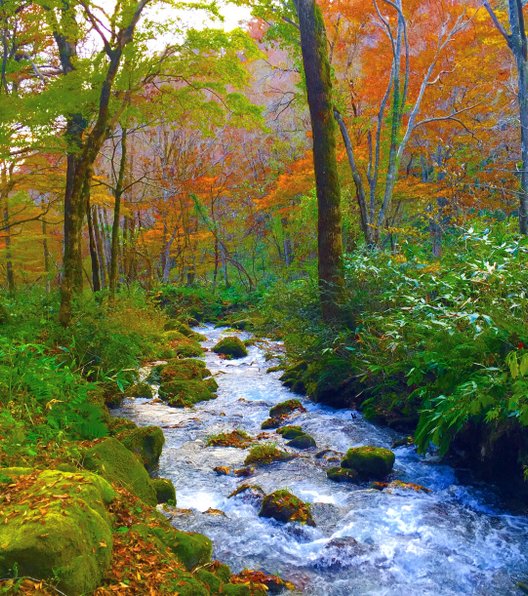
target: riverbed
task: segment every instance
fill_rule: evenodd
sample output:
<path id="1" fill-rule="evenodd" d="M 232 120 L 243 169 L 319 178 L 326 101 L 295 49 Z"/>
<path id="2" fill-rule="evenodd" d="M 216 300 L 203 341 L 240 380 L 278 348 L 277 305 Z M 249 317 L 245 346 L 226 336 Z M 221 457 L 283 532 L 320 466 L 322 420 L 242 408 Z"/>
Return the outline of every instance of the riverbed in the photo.
<path id="1" fill-rule="evenodd" d="M 205 533 L 214 541 L 214 556 L 237 571 L 249 567 L 280 575 L 297 585 L 303 594 L 318 596 L 383 595 L 453 595 L 468 594 L 491 595 L 522 594 L 516 583 L 528 579 L 528 517 L 507 511 L 490 488 L 460 484 L 452 467 L 438 463 L 435 457 L 419 457 L 413 445 L 394 448 L 396 456 L 393 479 L 421 485 L 432 492 L 395 488 L 379 492 L 367 484 L 345 484 L 328 481 L 325 470 L 332 465 L 331 458 L 353 446 L 374 445 L 390 448 L 402 435 L 367 422 L 359 413 L 329 408 L 293 394 L 279 382 L 280 372 L 266 372 L 277 363 L 270 356 L 282 348 L 275 342 L 260 342 L 248 348 L 248 356 L 238 360 L 223 360 L 209 349 L 221 338 L 234 332 L 206 325 L 195 330 L 207 336 L 205 362 L 219 384 L 218 398 L 187 409 L 173 409 L 158 400 L 126 400 L 118 413 L 141 425 L 161 426 L 167 440 L 159 463 L 159 475 L 171 479 L 176 487 L 178 508 L 173 517 L 177 528 Z M 298 456 L 292 460 L 258 468 L 250 478 L 220 475 L 213 469 L 218 466 L 241 468 L 248 450 L 205 446 L 209 435 L 240 428 L 256 438 L 271 406 L 293 397 L 300 398 L 307 412 L 294 414 L 288 423 L 298 425 L 315 438 L 318 447 L 304 451 L 290 450 Z M 258 517 L 259 501 L 248 492 L 228 497 L 237 487 L 246 482 L 260 486 L 267 493 L 285 487 L 311 505 L 317 527 L 312 528 Z M 285 441 L 271 430 L 261 439 L 284 447 Z M 249 334 L 237 332 L 242 339 L 249 339 Z"/>

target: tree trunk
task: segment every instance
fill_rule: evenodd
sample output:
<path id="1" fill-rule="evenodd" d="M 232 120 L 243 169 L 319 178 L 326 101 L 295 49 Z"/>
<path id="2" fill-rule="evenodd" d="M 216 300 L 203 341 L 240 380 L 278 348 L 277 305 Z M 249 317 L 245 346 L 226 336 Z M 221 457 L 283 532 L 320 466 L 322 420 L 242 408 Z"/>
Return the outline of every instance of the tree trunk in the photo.
<path id="1" fill-rule="evenodd" d="M 100 268 L 96 237 L 95 236 L 94 224 L 92 216 L 92 209 L 90 203 L 90 194 L 88 189 L 86 196 L 86 212 L 89 236 L 89 246 L 92 270 L 92 285 L 94 292 L 99 292 L 101 288 Z"/>
<path id="2" fill-rule="evenodd" d="M 318 205 L 318 264 L 319 286 L 322 313 L 325 320 L 337 319 L 339 315 L 339 303 L 344 284 L 344 277 L 342 261 L 342 232 L 340 202 L 340 186 L 337 167 L 335 123 L 331 96 L 332 90 L 331 74 L 328 56 L 327 39 L 322 13 L 314 0 L 295 0 L 299 21 L 301 37 L 301 45 L 313 136 L 313 153 Z"/>
<path id="3" fill-rule="evenodd" d="M 117 284 L 118 271 L 119 249 L 120 216 L 121 202 L 123 191 L 126 167 L 127 153 L 127 130 L 122 128 L 121 139 L 121 151 L 119 171 L 114 193 L 115 202 L 114 207 L 114 214 L 112 230 L 111 255 L 109 284 L 110 292 L 110 301 L 114 302 Z"/>

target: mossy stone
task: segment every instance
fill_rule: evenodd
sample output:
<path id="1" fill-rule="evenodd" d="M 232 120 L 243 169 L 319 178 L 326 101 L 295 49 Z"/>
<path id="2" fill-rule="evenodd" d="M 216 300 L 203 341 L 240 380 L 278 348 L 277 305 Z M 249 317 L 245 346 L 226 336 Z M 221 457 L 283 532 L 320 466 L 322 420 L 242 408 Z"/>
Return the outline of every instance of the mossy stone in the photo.
<path id="1" fill-rule="evenodd" d="M 257 445 L 252 447 L 244 462 L 246 466 L 251 464 L 262 465 L 270 464 L 277 461 L 286 461 L 294 458 L 291 454 L 279 449 L 275 445 L 267 444 L 263 444 L 261 445 Z"/>
<path id="2" fill-rule="evenodd" d="M 230 336 L 222 339 L 212 348 L 214 352 L 225 356 L 234 359 L 244 358 L 248 354 L 247 349 L 243 342 L 238 337 L 234 336 Z"/>
<path id="3" fill-rule="evenodd" d="M 172 319 L 166 323 L 164 327 L 164 331 L 176 331 L 183 335 L 196 341 L 203 341 L 206 339 L 203 335 L 196 332 L 192 330 L 190 326 L 182 321 L 176 319 Z"/>
<path id="4" fill-rule="evenodd" d="M 254 441 L 250 435 L 244 431 L 237 429 L 230 432 L 225 432 L 210 436 L 207 440 L 207 446 L 220 447 L 231 447 L 244 449 L 250 446 Z"/>
<path id="5" fill-rule="evenodd" d="M 297 426 L 290 425 L 278 428 L 276 432 L 281 435 L 285 439 L 290 440 L 305 434 L 301 427 Z"/>
<path id="6" fill-rule="evenodd" d="M 154 469 L 158 464 L 165 441 L 164 433 L 158 426 L 147 426 L 125 431 L 119 434 L 117 438 L 122 442 L 124 446 L 138 456 L 148 470 Z"/>
<path id="7" fill-rule="evenodd" d="M 309 365 L 304 361 L 288 366 L 284 371 L 280 378 L 281 382 L 287 387 L 291 389 L 293 392 L 301 394 L 306 394 L 306 385 L 305 378 L 308 366 Z"/>
<path id="8" fill-rule="evenodd" d="M 151 480 L 151 484 L 154 489 L 155 490 L 158 504 L 168 503 L 169 501 L 176 504 L 176 493 L 175 488 L 171 480 L 163 478 L 156 478 Z"/>
<path id="9" fill-rule="evenodd" d="M 204 569 L 200 569 L 195 572 L 195 574 L 199 581 L 207 586 L 212 594 L 218 594 L 222 593 L 221 587 L 224 582 L 218 577 L 214 574 Z"/>
<path id="10" fill-rule="evenodd" d="M 337 482 L 354 482 L 358 480 L 358 473 L 354 470 L 349 469 L 340 467 L 334 467 L 327 469 L 327 479 Z"/>
<path id="11" fill-rule="evenodd" d="M 280 403 L 274 406 L 270 409 L 269 414 L 270 418 L 281 418 L 289 415 L 295 411 L 305 412 L 306 411 L 304 407 L 300 401 L 296 399 L 291 399 Z"/>
<path id="12" fill-rule="evenodd" d="M 17 476 L 21 488 L 15 487 L 15 493 L 8 504 L 0 502 L 5 517 L 0 527 L 0 576 L 7 577 L 16 565 L 17 574 L 46 579 L 58 579 L 58 588 L 69 594 L 79 594 L 92 593 L 100 583 L 111 562 L 112 548 L 111 518 L 106 508 L 116 496 L 112 488 L 103 478 L 88 472 L 67 473 L 54 470 L 35 471 L 30 476 L 18 475 L 16 471 L 5 469 L 4 474 Z M 24 504 L 18 505 L 17 500 L 23 500 Z"/>
<path id="13" fill-rule="evenodd" d="M 287 442 L 287 446 L 303 450 L 312 448 L 316 447 L 316 443 L 313 437 L 304 433 L 297 436 L 291 440 Z"/>
<path id="14" fill-rule="evenodd" d="M 85 450 L 83 454 L 83 464 L 85 468 L 96 472 L 110 482 L 122 485 L 149 505 L 155 506 L 157 502 L 155 491 L 151 484 L 149 475 L 141 461 L 116 438 L 107 438 L 91 447 Z"/>
<path id="15" fill-rule="evenodd" d="M 372 446 L 366 446 L 349 449 L 341 463 L 342 467 L 355 470 L 362 477 L 368 479 L 383 479 L 392 471 L 395 460 L 395 454 L 390 450 L 385 448 Z"/>
<path id="16" fill-rule="evenodd" d="M 153 395 L 153 391 L 151 386 L 145 382 L 141 382 L 133 385 L 129 388 L 125 392 L 127 396 L 137 398 L 141 398 L 152 399 Z"/>
<path id="17" fill-rule="evenodd" d="M 116 435 L 125 431 L 129 431 L 138 428 L 137 424 L 130 420 L 125 418 L 119 417 L 112 417 L 108 425 L 110 433 L 112 436 Z"/>
<path id="18" fill-rule="evenodd" d="M 192 570 L 209 562 L 212 556 L 212 543 L 209 538 L 201 534 L 189 532 L 184 532 L 171 527 L 165 528 L 159 527 L 155 527 L 150 530 L 164 545 L 172 551 L 185 566 L 187 570 Z"/>
<path id="19" fill-rule="evenodd" d="M 283 423 L 283 419 L 281 418 L 267 418 L 261 425 L 261 429 L 265 430 L 272 429 L 277 429 Z"/>
<path id="20" fill-rule="evenodd" d="M 213 378 L 204 380 L 175 380 L 160 384 L 159 393 L 160 398 L 168 402 L 169 405 L 175 407 L 188 407 L 202 401 L 207 401 L 216 397 L 216 391 L 217 385 Z"/>
<path id="21" fill-rule="evenodd" d="M 279 521 L 286 523 L 295 521 L 309 525 L 316 526 L 312 516 L 310 506 L 287 490 L 282 489 L 265 496 L 258 516 L 273 518 Z"/>
<path id="22" fill-rule="evenodd" d="M 196 380 L 205 378 L 211 376 L 210 372 L 203 361 L 191 358 L 185 358 L 181 359 L 172 359 L 165 365 L 160 368 L 160 382 L 167 382 L 173 380 Z"/>

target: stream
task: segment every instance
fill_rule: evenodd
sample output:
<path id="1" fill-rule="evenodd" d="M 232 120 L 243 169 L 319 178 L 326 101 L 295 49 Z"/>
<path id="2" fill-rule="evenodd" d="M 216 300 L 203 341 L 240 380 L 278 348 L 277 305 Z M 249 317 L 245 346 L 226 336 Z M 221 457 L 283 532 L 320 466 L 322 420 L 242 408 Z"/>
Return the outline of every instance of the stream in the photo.
<path id="1" fill-rule="evenodd" d="M 397 447 L 393 479 L 424 485 L 430 494 L 407 489 L 375 490 L 364 484 L 346 484 L 329 481 L 324 470 L 336 464 L 315 456 L 325 449 L 344 453 L 349 447 L 370 444 L 389 448 L 401 434 L 371 424 L 355 411 L 336 410 L 299 397 L 308 411 L 293 414 L 288 424 L 299 425 L 316 439 L 317 448 L 298 452 L 295 459 L 257 468 L 251 478 L 217 475 L 215 466 L 241 468 L 248 450 L 205 446 L 208 435 L 239 428 L 257 437 L 271 406 L 295 396 L 279 382 L 280 372 L 266 372 L 277 360 L 266 361 L 266 350 L 279 351 L 281 345 L 271 342 L 249 346 L 247 357 L 239 360 L 223 360 L 210 350 L 203 357 L 219 385 L 218 398 L 189 409 L 173 409 L 157 400 L 127 399 L 115 414 L 131 419 L 139 425 L 161 426 L 167 440 L 159 463 L 159 475 L 173 480 L 178 498 L 173 523 L 180 529 L 204 533 L 214 541 L 214 557 L 230 565 L 235 573 L 247 567 L 277 574 L 297 585 L 302 593 L 315 596 L 386 595 L 522 594 L 515 584 L 528 578 L 528 518 L 503 509 L 497 496 L 489 489 L 458 483 L 454 469 L 418 455 L 412 446 Z M 268 493 L 284 487 L 311 505 L 317 527 L 285 524 L 259 517 L 258 502 L 247 492 L 228 498 L 237 487 L 246 482 L 259 485 Z M 235 333 L 206 325 L 195 330 L 207 337 L 203 347 L 210 348 L 222 337 Z M 272 430 L 269 440 L 284 448 L 285 441 Z M 242 340 L 251 337 L 248 333 L 236 332 Z"/>

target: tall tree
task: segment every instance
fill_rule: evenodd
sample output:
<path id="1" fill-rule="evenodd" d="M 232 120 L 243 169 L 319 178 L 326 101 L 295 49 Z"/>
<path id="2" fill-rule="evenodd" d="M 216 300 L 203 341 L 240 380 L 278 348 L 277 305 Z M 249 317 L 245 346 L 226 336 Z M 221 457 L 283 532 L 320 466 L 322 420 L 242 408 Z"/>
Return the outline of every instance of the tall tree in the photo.
<path id="1" fill-rule="evenodd" d="M 489 2 L 485 0 L 484 5 L 491 17 L 495 25 L 505 39 L 507 44 L 513 55 L 516 67 L 518 84 L 517 94 L 520 122 L 521 142 L 521 160 L 519 206 L 519 221 L 520 233 L 528 235 L 528 45 L 523 8 L 523 0 L 508 0 L 508 13 L 510 32 L 507 31 Z"/>
<path id="2" fill-rule="evenodd" d="M 344 283 L 342 256 L 342 230 L 340 205 L 341 195 L 336 153 L 336 130 L 333 112 L 331 71 L 329 62 L 326 31 L 321 11 L 314 0 L 295 0 L 301 37 L 301 45 L 313 137 L 313 155 L 318 205 L 318 265 L 319 285 L 322 313 L 325 320 L 332 320 L 339 316 L 339 299 Z"/>

